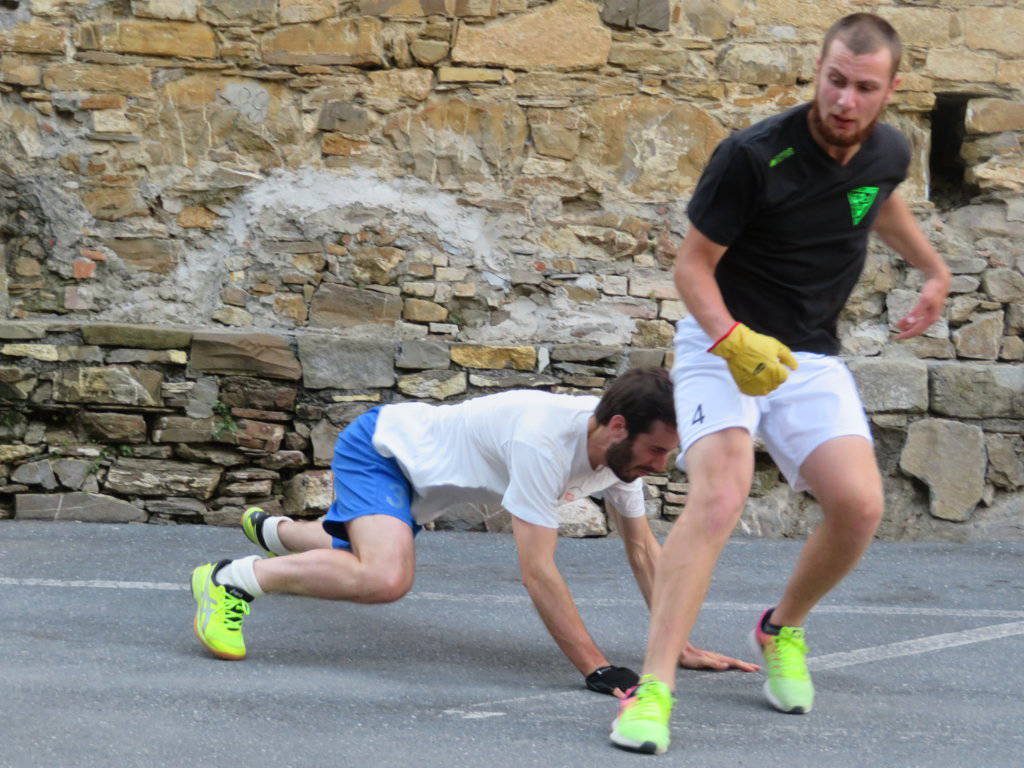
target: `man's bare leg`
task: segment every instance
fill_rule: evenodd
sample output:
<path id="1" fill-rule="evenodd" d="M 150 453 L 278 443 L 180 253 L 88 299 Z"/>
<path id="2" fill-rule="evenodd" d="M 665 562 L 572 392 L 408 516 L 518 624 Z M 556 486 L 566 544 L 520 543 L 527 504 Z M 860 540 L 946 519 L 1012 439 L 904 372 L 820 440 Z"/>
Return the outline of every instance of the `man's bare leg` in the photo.
<path id="1" fill-rule="evenodd" d="M 871 442 L 859 436 L 845 436 L 830 440 L 818 447 L 802 465 L 800 472 L 823 507 L 823 520 L 807 540 L 781 600 L 773 612 L 770 622 L 783 626 L 802 626 L 809 612 L 857 563 L 867 548 L 881 519 L 884 503 L 882 483 Z"/>
<path id="2" fill-rule="evenodd" d="M 332 549 L 332 538 L 323 528 L 321 520 L 307 521 L 286 520 L 281 521 L 277 527 L 277 534 L 281 544 L 293 553 L 297 553 L 315 549 Z"/>
<path id="3" fill-rule="evenodd" d="M 746 501 L 753 472 L 753 445 L 751 435 L 743 428 L 731 428 L 702 438 L 687 450 L 686 461 L 690 487 L 686 506 L 666 540 L 659 558 L 655 574 L 648 644 L 643 671 L 674 688 L 679 655 L 692 630 L 704 599 L 720 552 L 735 527 Z"/>
<path id="4" fill-rule="evenodd" d="M 400 598 L 411 588 L 414 578 L 415 558 L 412 530 L 407 523 L 389 515 L 368 515 L 348 522 L 346 527 L 353 547 L 352 551 L 318 548 L 291 555 L 261 559 L 254 563 L 255 576 L 263 592 L 277 592 L 328 599 L 365 603 L 391 602 Z"/>

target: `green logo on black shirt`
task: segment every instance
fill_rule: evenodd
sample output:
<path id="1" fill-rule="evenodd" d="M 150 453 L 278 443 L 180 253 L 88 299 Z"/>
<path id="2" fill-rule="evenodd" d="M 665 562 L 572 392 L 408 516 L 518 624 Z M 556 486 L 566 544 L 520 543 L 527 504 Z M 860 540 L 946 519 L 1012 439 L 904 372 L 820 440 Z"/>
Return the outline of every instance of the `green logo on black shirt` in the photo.
<path id="1" fill-rule="evenodd" d="M 848 192 L 847 195 L 850 205 L 852 219 L 855 226 L 859 224 L 870 209 L 879 191 L 878 187 L 865 186 L 857 188 Z"/>
<path id="2" fill-rule="evenodd" d="M 793 155 L 795 154 L 795 149 L 792 147 L 788 147 L 770 160 L 769 167 L 774 167 Z"/>

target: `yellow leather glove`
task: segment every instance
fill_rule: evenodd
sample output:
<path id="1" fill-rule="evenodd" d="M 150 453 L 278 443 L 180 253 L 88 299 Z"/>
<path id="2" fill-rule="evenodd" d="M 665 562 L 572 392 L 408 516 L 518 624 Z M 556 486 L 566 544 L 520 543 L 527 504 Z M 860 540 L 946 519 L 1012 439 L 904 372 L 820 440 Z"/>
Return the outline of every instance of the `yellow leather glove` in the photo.
<path id="1" fill-rule="evenodd" d="M 726 359 L 731 374 L 742 393 L 753 396 L 768 395 L 788 378 L 788 372 L 784 365 L 795 371 L 799 365 L 789 348 L 773 337 L 758 333 L 741 323 L 736 323 L 730 331 L 707 351 Z"/>

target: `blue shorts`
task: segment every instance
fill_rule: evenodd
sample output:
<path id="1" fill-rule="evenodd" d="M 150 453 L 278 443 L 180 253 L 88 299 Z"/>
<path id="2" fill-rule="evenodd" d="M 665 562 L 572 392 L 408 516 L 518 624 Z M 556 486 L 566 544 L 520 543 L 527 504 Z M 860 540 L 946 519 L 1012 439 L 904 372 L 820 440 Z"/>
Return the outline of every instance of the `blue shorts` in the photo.
<path id="1" fill-rule="evenodd" d="M 361 415 L 341 432 L 337 440 L 331 465 L 335 498 L 322 523 L 324 530 L 333 537 L 332 547 L 339 549 L 351 549 L 346 522 L 367 515 L 389 515 L 408 523 L 415 536 L 421 528 L 414 520 L 411 511 L 412 488 L 395 459 L 382 456 L 374 447 L 372 442 L 379 413 L 379 406 Z"/>

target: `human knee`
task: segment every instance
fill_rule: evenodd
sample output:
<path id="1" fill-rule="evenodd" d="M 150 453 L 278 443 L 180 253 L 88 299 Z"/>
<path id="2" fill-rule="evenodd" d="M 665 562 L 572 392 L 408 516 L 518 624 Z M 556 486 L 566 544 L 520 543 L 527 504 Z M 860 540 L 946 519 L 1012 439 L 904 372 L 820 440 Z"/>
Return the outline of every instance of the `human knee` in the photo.
<path id="1" fill-rule="evenodd" d="M 884 498 L 880 488 L 877 492 L 873 490 L 865 490 L 849 496 L 841 502 L 833 512 L 833 517 L 837 519 L 843 527 L 855 536 L 868 537 L 872 536 L 880 523 L 884 512 Z"/>
<path id="2" fill-rule="evenodd" d="M 413 576 L 412 572 L 402 568 L 390 568 L 372 569 L 367 572 L 365 578 L 365 587 L 362 593 L 363 602 L 370 603 L 386 603 L 395 602 L 407 594 L 413 584 Z"/>
<path id="3" fill-rule="evenodd" d="M 720 485 L 701 489 L 692 489 L 686 514 L 692 513 L 706 534 L 711 537 L 728 537 L 735 527 L 746 503 L 746 486 L 738 487 L 725 485 Z"/>

